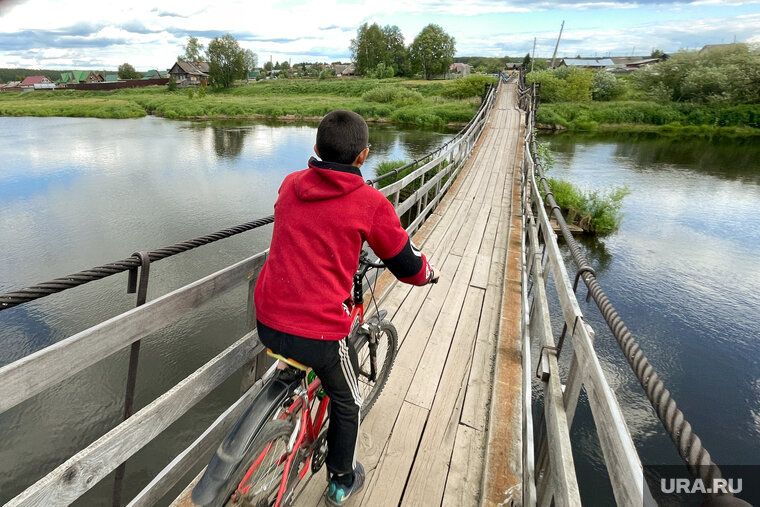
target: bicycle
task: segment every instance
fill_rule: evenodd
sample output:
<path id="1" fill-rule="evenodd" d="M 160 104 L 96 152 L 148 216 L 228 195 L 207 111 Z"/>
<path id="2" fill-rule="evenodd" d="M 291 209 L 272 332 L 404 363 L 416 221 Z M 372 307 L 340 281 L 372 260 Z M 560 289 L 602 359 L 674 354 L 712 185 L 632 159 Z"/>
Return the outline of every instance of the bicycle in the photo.
<path id="1" fill-rule="evenodd" d="M 291 368 L 268 372 L 263 387 L 219 447 L 192 493 L 192 499 L 195 504 L 205 506 L 286 506 L 291 503 L 298 483 L 310 469 L 315 475 L 324 465 L 327 452 L 326 435 L 328 416 L 329 397 L 321 390 L 321 382 L 306 366 L 268 351 L 270 355 L 289 364 Z M 384 319 L 388 312 L 378 308 L 374 293 L 376 281 L 369 281 L 368 270 L 385 268 L 382 263 L 370 262 L 366 252 L 362 252 L 358 269 L 353 278 L 353 292 L 349 307 L 353 324 L 349 336 L 357 352 L 359 363 L 358 379 L 363 400 L 360 419 L 364 419 L 384 387 L 395 359 L 398 337 L 394 324 Z M 364 278 L 369 282 L 370 293 L 377 312 L 365 321 L 364 296 Z"/>

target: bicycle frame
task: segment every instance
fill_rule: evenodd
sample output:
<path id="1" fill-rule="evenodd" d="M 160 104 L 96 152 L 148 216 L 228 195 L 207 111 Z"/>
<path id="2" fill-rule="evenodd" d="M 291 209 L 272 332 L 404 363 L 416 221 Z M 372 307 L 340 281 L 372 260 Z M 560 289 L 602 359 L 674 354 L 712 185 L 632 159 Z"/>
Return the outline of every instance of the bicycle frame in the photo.
<path id="1" fill-rule="evenodd" d="M 305 476 L 309 468 L 314 451 L 313 447 L 321 433 L 329 403 L 329 397 L 325 395 L 321 400 L 316 394 L 321 390 L 321 381 L 317 378 L 307 385 L 305 376 L 300 387 L 295 390 L 293 402 L 275 418 L 280 419 L 293 419 L 296 423 L 288 447 L 288 451 L 282 458 L 287 459 L 283 473 L 274 507 L 279 507 L 285 495 L 290 479 L 290 471 L 298 454 L 302 449 L 308 451 L 303 468 L 298 477 L 299 482 Z M 239 491 L 242 495 L 248 492 L 248 487 L 244 487 L 250 476 L 261 463 L 271 448 L 267 446 L 255 460 L 238 486 L 233 496 Z M 313 418 L 311 406 L 315 398 L 319 400 L 316 412 Z"/>

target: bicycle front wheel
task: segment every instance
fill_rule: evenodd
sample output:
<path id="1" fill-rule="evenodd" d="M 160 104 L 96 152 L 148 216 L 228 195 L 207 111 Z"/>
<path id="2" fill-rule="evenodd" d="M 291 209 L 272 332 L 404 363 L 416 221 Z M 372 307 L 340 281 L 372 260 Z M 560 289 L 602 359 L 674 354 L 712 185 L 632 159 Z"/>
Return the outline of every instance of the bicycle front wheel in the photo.
<path id="1" fill-rule="evenodd" d="M 398 337 L 397 330 L 390 321 L 382 320 L 372 344 L 368 335 L 360 335 L 355 344 L 359 363 L 358 382 L 360 392 L 364 401 L 361 410 L 361 418 L 364 419 L 378 398 L 386 383 L 394 362 L 397 348 Z"/>
<path id="2" fill-rule="evenodd" d="M 216 506 L 238 507 L 243 506 L 266 507 L 274 505 L 282 481 L 284 469 L 289 455 L 288 450 L 288 444 L 294 428 L 293 422 L 284 420 L 273 420 L 264 425 L 255 438 L 248 453 L 233 478 L 214 504 Z"/>

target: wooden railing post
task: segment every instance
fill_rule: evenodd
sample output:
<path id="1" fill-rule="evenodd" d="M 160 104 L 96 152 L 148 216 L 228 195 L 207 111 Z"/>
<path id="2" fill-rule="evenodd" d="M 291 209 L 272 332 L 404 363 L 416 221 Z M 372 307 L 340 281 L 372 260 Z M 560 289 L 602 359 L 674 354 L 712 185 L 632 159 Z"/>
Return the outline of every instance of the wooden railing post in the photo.
<path id="1" fill-rule="evenodd" d="M 266 354 L 266 350 L 263 350 L 244 365 L 240 388 L 241 394 L 246 392 L 253 386 L 256 381 L 262 377 L 274 360 Z M 247 330 L 252 331 L 256 329 L 256 313 L 254 301 L 254 292 L 260 269 L 256 269 L 248 273 L 247 277 L 248 283 L 247 314 Z"/>

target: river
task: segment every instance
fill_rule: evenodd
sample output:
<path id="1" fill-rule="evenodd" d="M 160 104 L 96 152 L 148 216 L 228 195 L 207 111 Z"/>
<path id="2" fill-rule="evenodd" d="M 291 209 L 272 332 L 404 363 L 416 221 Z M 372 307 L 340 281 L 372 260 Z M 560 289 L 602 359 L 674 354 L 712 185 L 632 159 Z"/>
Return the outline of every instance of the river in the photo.
<path id="1" fill-rule="evenodd" d="M 626 184 L 632 193 L 625 199 L 623 224 L 617 233 L 595 240 L 583 240 L 585 249 L 606 292 L 718 464 L 757 464 L 760 460 L 760 345 L 758 334 L 760 267 L 757 262 L 760 242 L 760 147 L 744 141 L 680 141 L 639 137 L 589 137 L 565 134 L 545 137 L 557 159 L 550 174 L 592 189 Z M 0 118 L 2 167 L 0 174 L 0 293 L 130 256 L 133 251 L 159 248 L 270 214 L 280 181 L 290 171 L 303 168 L 314 143 L 315 125 L 188 122 L 149 117 L 135 120 L 107 120 L 64 118 Z M 0 415 L 0 504 L 6 501 L 118 423 L 121 415 L 128 352 L 123 351 Z M 242 287 L 177 324 L 142 341 L 136 408 L 146 405 L 244 333 L 245 295 Z M 134 306 L 134 295 L 126 295 L 127 274 L 122 274 L 0 313 L 0 366 L 9 363 Z M 644 464 L 678 463 L 678 457 L 595 306 L 580 298 L 581 307 L 596 332 L 596 346 L 608 379 L 617 396 Z M 235 398 L 240 378 L 235 376 L 128 462 L 124 498 L 131 498 Z M 156 263 L 151 269 L 149 300 L 266 248 L 272 227 L 266 227 Z M 584 505 L 607 504 L 612 498 L 586 401 L 581 400 L 572 433 Z M 372 126 L 372 149 L 364 177 L 383 159 L 413 159 L 446 141 L 452 134 Z M 80 506 L 110 504 L 111 476 L 77 502 Z"/>
<path id="2" fill-rule="evenodd" d="M 589 136 L 564 134 L 539 138 L 548 144 L 556 160 L 548 176 L 568 180 L 583 188 L 601 190 L 624 185 L 632 192 L 624 200 L 622 225 L 616 233 L 594 240 L 581 240 L 600 283 L 717 465 L 759 465 L 760 457 L 760 273 L 760 148 L 755 141 L 727 140 L 676 140 L 639 136 Z M 679 458 L 596 306 L 585 302 L 586 291 L 582 284 L 578 292 L 582 311 L 596 332 L 595 344 L 608 379 L 622 408 L 643 465 L 679 464 Z M 584 505 L 608 504 L 613 500 L 584 393 L 570 437 L 580 457 L 576 461 Z M 577 269 L 567 248 L 563 249 L 571 277 Z M 566 362 L 571 353 L 562 353 Z"/>
<path id="3" fill-rule="evenodd" d="M 0 118 L 2 169 L 0 173 L 0 294 L 127 257 L 137 250 L 153 250 L 272 214 L 280 181 L 290 172 L 304 168 L 313 151 L 316 123 L 271 123 L 170 121 L 150 116 L 132 120 L 108 120 L 81 118 Z M 116 425 L 121 418 L 128 358 L 127 349 L 0 415 L 0 505 Z M 181 322 L 143 340 L 138 371 L 136 410 L 146 405 L 244 334 L 246 297 L 243 286 Z M 0 312 L 0 367 L 134 306 L 136 296 L 126 294 L 127 278 L 125 273 Z M 234 377 L 128 462 L 124 498 L 130 499 L 237 396 L 240 377 Z M 151 268 L 149 300 L 261 251 L 268 247 L 271 225 L 155 263 Z M 364 178 L 371 178 L 378 163 L 390 159 L 412 160 L 451 139 L 453 133 L 430 130 L 403 130 L 393 127 L 371 125 L 370 129 L 371 153 L 363 169 Z M 110 505 L 110 476 L 79 500 L 80 505 Z"/>

